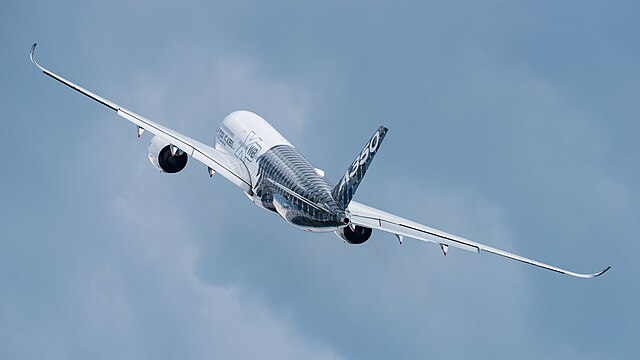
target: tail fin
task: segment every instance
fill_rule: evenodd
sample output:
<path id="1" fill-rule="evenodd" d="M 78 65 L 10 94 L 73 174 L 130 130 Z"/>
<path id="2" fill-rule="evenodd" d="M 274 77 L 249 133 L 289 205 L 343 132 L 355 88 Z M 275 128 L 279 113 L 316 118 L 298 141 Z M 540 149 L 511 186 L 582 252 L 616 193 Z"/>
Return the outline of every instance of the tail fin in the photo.
<path id="1" fill-rule="evenodd" d="M 343 177 L 333 189 L 332 194 L 333 198 L 345 208 L 347 207 L 366 172 L 366 171 L 377 151 L 388 130 L 385 126 L 381 126 L 373 135 L 371 139 L 366 144 L 362 151 L 347 170 Z"/>

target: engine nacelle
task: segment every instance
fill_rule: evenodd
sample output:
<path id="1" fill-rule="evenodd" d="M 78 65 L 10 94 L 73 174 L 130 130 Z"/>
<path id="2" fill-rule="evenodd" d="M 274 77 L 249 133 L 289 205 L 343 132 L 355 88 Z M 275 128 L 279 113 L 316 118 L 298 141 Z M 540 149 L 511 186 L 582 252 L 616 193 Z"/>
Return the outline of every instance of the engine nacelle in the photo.
<path id="1" fill-rule="evenodd" d="M 349 225 L 345 227 L 335 231 L 338 236 L 350 244 L 361 244 L 367 241 L 370 237 L 373 229 L 359 226 L 356 225 L 353 231 Z"/>
<path id="2" fill-rule="evenodd" d="M 150 162 L 160 171 L 166 173 L 176 173 L 184 169 L 187 163 L 188 155 L 179 149 L 176 149 L 175 154 L 172 154 L 171 144 L 163 140 L 156 136 L 154 136 L 151 141 L 148 148 L 148 154 Z"/>

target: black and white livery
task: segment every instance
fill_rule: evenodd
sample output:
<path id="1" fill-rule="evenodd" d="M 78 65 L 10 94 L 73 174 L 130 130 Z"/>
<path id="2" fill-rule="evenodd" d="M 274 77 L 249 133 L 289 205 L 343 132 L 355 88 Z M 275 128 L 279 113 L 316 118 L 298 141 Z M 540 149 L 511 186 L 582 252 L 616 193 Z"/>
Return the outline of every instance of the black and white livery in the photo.
<path id="1" fill-rule="evenodd" d="M 237 186 L 258 206 L 277 214 L 293 226 L 309 231 L 334 232 L 348 244 L 362 244 L 371 237 L 373 229 L 394 234 L 400 243 L 407 237 L 437 244 L 445 256 L 450 246 L 474 252 L 488 252 L 560 273 L 582 278 L 593 278 L 601 275 L 611 267 L 592 274 L 582 274 L 569 271 L 510 253 L 437 230 L 365 205 L 352 200 L 358 187 L 387 134 L 387 128 L 379 126 L 335 186 L 326 179 L 323 171 L 313 166 L 298 150 L 267 122 L 255 113 L 244 111 L 237 111 L 228 115 L 219 126 L 213 147 L 199 142 L 126 109 L 79 86 L 40 66 L 34 59 L 35 43 L 30 52 L 31 61 L 46 75 L 106 106 L 136 126 L 138 138 L 146 130 L 154 135 L 150 142 L 148 150 L 149 160 L 160 172 L 177 173 L 185 167 L 190 157 L 207 166 L 209 175 L 220 174 Z"/>

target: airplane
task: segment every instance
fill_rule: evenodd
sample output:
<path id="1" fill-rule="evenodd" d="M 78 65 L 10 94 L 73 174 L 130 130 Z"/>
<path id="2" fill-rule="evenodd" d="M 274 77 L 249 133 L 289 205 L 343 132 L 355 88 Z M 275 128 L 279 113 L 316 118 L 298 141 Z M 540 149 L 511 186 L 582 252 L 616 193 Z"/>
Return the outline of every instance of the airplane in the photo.
<path id="1" fill-rule="evenodd" d="M 280 216 L 288 223 L 303 230 L 317 232 L 333 232 L 349 244 L 362 244 L 371 237 L 373 229 L 393 234 L 401 245 L 405 237 L 437 244 L 446 257 L 450 246 L 477 253 L 486 252 L 556 272 L 580 278 L 595 278 L 610 270 L 609 266 L 598 272 L 587 274 L 573 272 L 501 250 L 432 228 L 351 200 L 387 133 L 387 128 L 382 126 L 377 129 L 335 186 L 326 179 L 322 170 L 313 166 L 296 148 L 265 120 L 257 114 L 247 111 L 236 111 L 226 116 L 217 130 L 214 147 L 204 144 L 146 118 L 75 84 L 39 65 L 34 59 L 36 43 L 30 49 L 30 61 L 46 75 L 111 109 L 118 115 L 136 125 L 139 139 L 145 130 L 154 135 L 148 147 L 148 158 L 155 168 L 164 173 L 177 173 L 184 169 L 190 157 L 207 166 L 209 175 L 219 174 L 241 189 L 255 205 Z"/>

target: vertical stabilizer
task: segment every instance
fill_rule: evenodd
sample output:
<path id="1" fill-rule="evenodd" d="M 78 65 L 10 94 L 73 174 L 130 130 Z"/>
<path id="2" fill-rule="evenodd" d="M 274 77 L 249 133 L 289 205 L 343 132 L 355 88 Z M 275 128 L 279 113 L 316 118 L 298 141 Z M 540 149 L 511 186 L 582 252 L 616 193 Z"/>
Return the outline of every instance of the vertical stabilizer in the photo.
<path id="1" fill-rule="evenodd" d="M 385 126 L 381 126 L 373 135 L 364 147 L 360 154 L 355 159 L 342 178 L 335 187 L 332 192 L 332 197 L 346 209 L 352 199 L 354 194 L 366 172 L 388 130 Z"/>

